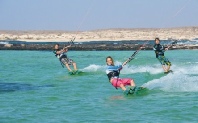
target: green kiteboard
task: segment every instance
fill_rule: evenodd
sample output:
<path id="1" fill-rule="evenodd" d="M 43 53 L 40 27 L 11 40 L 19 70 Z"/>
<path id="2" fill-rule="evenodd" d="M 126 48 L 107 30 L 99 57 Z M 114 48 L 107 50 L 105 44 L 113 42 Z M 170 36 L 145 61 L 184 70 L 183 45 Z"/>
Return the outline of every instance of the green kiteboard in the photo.
<path id="1" fill-rule="evenodd" d="M 76 71 L 74 70 L 69 72 L 68 71 L 69 75 L 79 75 L 83 73 L 83 72 L 78 70 Z"/>
<path id="2" fill-rule="evenodd" d="M 126 95 L 136 95 L 140 94 L 141 95 L 142 94 L 146 94 L 148 90 L 147 88 L 143 87 L 139 87 L 135 86 L 132 90 L 132 88 L 128 89 L 123 93 Z"/>

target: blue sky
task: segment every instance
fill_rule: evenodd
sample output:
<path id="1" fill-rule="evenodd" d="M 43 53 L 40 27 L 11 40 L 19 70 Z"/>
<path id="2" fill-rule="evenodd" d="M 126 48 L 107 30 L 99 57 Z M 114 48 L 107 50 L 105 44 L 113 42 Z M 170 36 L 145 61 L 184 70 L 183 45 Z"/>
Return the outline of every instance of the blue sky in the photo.
<path id="1" fill-rule="evenodd" d="M 162 28 L 173 27 L 194 26 L 198 26 L 198 0 L 0 0 L 0 30 L 66 30 L 71 31 L 104 29 L 113 28 Z"/>

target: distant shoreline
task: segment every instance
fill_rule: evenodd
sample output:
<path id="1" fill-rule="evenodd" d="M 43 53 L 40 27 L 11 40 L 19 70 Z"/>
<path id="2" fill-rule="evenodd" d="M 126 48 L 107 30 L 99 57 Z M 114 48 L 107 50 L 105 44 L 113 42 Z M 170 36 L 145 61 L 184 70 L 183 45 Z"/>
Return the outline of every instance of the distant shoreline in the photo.
<path id="1" fill-rule="evenodd" d="M 0 50 L 52 50 L 54 45 L 54 44 L 58 43 L 62 46 L 69 45 L 70 40 L 75 37 L 74 45 L 69 50 L 78 50 L 82 51 L 91 50 L 137 50 L 144 41 L 150 41 L 151 43 L 147 45 L 146 50 L 152 50 L 152 43 L 156 37 L 160 37 L 161 41 L 166 41 L 170 42 L 173 40 L 179 40 L 180 44 L 171 49 L 198 49 L 198 27 L 180 27 L 176 28 L 151 28 L 129 29 L 108 29 L 88 31 L 75 32 L 71 31 L 20 31 L 0 30 Z M 191 42 L 190 44 L 187 42 Z M 185 41 L 182 43 L 180 42 Z"/>
<path id="2" fill-rule="evenodd" d="M 198 27 L 179 27 L 175 28 L 148 28 L 120 29 L 106 29 L 87 31 L 82 31 L 78 32 L 70 31 L 45 31 L 47 30 L 42 31 L 38 30 L 34 31 L 26 31 L 6 30 L 0 30 L 0 41 L 11 41 L 9 40 L 16 41 L 37 42 L 67 42 L 74 38 L 75 36 L 75 41 L 78 42 L 100 41 L 122 41 L 128 40 L 126 41 L 143 40 L 154 40 L 154 38 L 158 37 L 162 40 L 168 40 L 172 39 L 181 40 L 192 40 L 196 38 L 198 38 Z"/>

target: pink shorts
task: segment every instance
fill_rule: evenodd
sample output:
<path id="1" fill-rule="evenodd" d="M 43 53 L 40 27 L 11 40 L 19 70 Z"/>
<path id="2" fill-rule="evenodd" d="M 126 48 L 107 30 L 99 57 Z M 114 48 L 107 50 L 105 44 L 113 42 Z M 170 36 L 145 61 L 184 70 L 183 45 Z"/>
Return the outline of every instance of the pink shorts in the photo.
<path id="1" fill-rule="evenodd" d="M 124 86 L 129 85 L 131 85 L 131 80 L 133 79 L 127 78 L 122 78 L 124 79 L 118 78 L 113 78 L 112 85 L 115 87 L 120 87 L 120 84 L 123 84 Z"/>

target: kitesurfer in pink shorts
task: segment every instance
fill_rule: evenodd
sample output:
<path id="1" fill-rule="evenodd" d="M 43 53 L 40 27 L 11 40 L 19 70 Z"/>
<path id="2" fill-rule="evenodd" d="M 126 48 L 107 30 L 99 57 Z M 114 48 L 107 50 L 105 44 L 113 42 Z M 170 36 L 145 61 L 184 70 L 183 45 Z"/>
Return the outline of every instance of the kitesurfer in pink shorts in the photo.
<path id="1" fill-rule="evenodd" d="M 106 59 L 107 66 L 106 73 L 109 79 L 109 81 L 117 90 L 117 88 L 121 88 L 123 91 L 128 93 L 129 90 L 127 90 L 126 86 L 131 86 L 130 88 L 132 91 L 135 87 L 135 83 L 133 79 L 129 78 L 119 78 L 120 71 L 122 68 L 127 62 L 124 62 L 122 65 L 116 66 L 114 64 L 113 58 L 110 56 L 109 55 Z"/>

